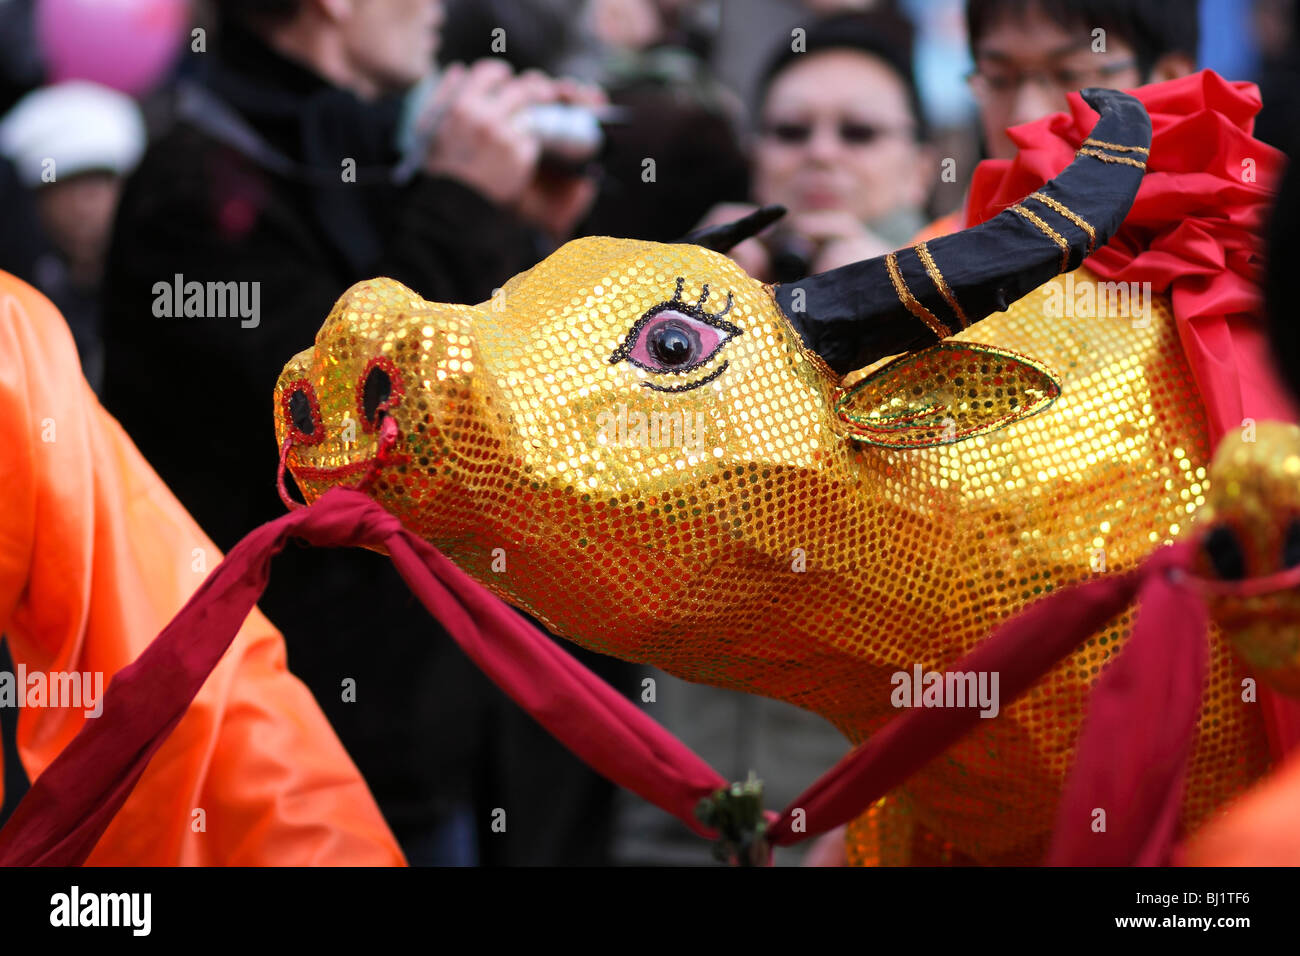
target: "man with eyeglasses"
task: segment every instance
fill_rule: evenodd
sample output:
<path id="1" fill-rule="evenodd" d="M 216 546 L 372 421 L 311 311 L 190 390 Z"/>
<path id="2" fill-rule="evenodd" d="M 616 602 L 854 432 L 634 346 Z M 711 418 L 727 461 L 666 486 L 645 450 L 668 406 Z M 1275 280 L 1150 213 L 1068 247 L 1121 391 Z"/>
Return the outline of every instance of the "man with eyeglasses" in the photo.
<path id="1" fill-rule="evenodd" d="M 967 28 L 974 68 L 967 77 L 977 105 L 985 157 L 1012 160 L 1018 152 L 1005 130 L 1068 109 L 1067 93 L 1092 86 L 1122 89 L 1183 77 L 1195 71 L 1199 33 L 1199 0 L 967 0 Z M 930 223 L 912 241 L 934 239 L 964 226 L 964 211 L 959 209 Z"/>
<path id="2" fill-rule="evenodd" d="M 872 14 L 841 14 L 807 22 L 800 36 L 783 35 L 759 76 L 755 130 L 751 161 L 751 198 L 759 205 L 780 204 L 789 214 L 761 236 L 738 245 L 728 254 L 753 276 L 780 283 L 881 254 L 905 243 L 925 222 L 925 205 L 936 178 L 937 158 L 926 142 L 925 116 L 913 72 L 911 23 L 883 10 Z M 715 207 L 704 220 L 704 226 L 732 221 L 755 209 L 754 205 L 728 203 Z"/>
<path id="3" fill-rule="evenodd" d="M 967 0 L 968 33 L 975 66 L 969 81 L 977 103 L 987 156 L 1000 159 L 1013 159 L 1017 152 L 1004 130 L 1067 109 L 1066 93 L 1092 86 L 1125 89 L 1187 75 L 1195 69 L 1199 33 L 1197 0 Z"/>

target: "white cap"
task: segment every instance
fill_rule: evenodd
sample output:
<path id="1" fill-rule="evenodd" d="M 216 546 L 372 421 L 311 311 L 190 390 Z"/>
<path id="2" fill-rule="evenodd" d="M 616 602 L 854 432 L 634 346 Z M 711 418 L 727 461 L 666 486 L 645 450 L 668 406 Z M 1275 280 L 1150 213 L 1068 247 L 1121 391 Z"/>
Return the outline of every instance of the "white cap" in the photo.
<path id="1" fill-rule="evenodd" d="M 107 170 L 124 176 L 133 170 L 145 150 L 147 135 L 142 113 L 133 99 L 115 90 L 87 81 L 71 81 L 37 89 L 23 97 L 0 122 L 0 151 L 12 161 L 24 186 L 36 187 L 50 180 L 48 160 L 53 160 L 54 182 L 88 171 Z"/>

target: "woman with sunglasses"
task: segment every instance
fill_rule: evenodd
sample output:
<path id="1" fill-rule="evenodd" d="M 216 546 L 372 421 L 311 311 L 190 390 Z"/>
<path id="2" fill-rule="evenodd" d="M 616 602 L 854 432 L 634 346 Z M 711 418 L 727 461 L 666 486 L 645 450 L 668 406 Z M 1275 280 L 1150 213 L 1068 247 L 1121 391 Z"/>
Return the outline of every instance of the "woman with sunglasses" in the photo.
<path id="1" fill-rule="evenodd" d="M 924 223 L 925 205 L 936 174 L 935 159 L 924 143 L 924 120 L 911 66 L 911 25 L 894 15 L 838 15 L 808 25 L 804 34 L 786 37 L 761 74 L 757 133 L 752 152 L 752 197 L 757 204 L 777 203 L 787 208 L 788 216 L 765 234 L 732 249 L 731 256 L 752 274 L 767 281 L 791 281 L 812 273 L 881 254 L 906 243 Z M 730 221 L 754 208 L 730 203 L 711 210 L 705 224 Z"/>

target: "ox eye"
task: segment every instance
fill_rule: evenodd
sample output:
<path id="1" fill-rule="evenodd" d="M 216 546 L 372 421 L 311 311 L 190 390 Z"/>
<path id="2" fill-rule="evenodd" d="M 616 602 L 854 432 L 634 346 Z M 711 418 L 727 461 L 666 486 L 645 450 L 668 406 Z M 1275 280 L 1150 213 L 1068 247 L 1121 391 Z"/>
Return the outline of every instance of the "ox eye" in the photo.
<path id="1" fill-rule="evenodd" d="M 674 311 L 664 311 L 654 316 L 642 327 L 628 356 L 633 363 L 650 371 L 661 372 L 681 372 L 695 368 L 708 361 L 731 336 L 726 331 Z"/>
<path id="2" fill-rule="evenodd" d="M 609 360 L 613 364 L 625 359 L 635 366 L 654 373 L 680 374 L 695 370 L 709 362 L 730 339 L 741 334 L 741 329 L 722 318 L 732 309 L 733 297 L 729 292 L 722 309 L 715 313 L 706 312 L 703 306 L 709 295 L 709 286 L 704 284 L 699 300 L 691 305 L 682 300 L 684 278 L 678 278 L 674 297 L 651 308 L 634 325 Z M 720 374 L 726 363 L 722 364 L 708 380 L 671 386 L 643 383 L 648 387 L 668 391 L 678 391 L 704 384 Z"/>

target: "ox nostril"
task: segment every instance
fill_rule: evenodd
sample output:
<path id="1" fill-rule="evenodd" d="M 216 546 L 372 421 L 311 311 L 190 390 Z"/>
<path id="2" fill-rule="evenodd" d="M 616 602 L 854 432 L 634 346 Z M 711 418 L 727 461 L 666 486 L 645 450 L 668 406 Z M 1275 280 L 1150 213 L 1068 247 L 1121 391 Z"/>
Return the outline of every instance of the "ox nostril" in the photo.
<path id="1" fill-rule="evenodd" d="M 392 390 L 392 380 L 388 373 L 381 367 L 377 365 L 371 368 L 365 380 L 363 387 L 363 411 L 367 420 L 378 425 L 377 415 L 381 406 L 389 400 Z"/>
<path id="2" fill-rule="evenodd" d="M 291 418 L 294 425 L 299 431 L 308 436 L 313 435 L 315 427 L 310 401 L 306 393 L 300 389 L 293 392 L 289 399 L 289 409 Z"/>
<path id="3" fill-rule="evenodd" d="M 1203 547 L 1216 574 L 1223 580 L 1239 580 L 1246 577 L 1245 556 L 1237 535 L 1233 530 L 1223 525 L 1216 525 L 1206 536 L 1203 542 Z"/>

